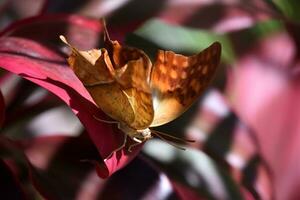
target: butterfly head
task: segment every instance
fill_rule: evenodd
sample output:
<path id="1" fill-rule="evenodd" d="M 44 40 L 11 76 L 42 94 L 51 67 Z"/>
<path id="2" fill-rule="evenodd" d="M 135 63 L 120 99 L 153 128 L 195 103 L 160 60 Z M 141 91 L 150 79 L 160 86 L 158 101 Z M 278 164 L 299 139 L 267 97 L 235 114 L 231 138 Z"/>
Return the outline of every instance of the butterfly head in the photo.
<path id="1" fill-rule="evenodd" d="M 132 139 L 136 142 L 141 143 L 147 141 L 147 140 L 152 138 L 151 131 L 149 128 L 138 130 L 134 129 L 130 127 L 126 124 L 121 122 L 119 128 L 125 133 Z"/>

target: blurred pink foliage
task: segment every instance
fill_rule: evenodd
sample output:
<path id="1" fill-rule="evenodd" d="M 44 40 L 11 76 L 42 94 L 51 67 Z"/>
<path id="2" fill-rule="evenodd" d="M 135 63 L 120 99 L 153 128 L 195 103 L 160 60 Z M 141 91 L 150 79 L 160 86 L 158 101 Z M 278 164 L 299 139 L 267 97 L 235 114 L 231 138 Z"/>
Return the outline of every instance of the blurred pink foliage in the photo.
<path id="1" fill-rule="evenodd" d="M 299 111 L 297 104 L 299 96 L 297 91 L 300 83 L 294 72 L 297 67 L 294 58 L 296 54 L 296 47 L 293 42 L 291 37 L 287 34 L 277 33 L 261 41 L 235 64 L 237 67 L 231 70 L 229 84 L 227 90 L 232 102 L 232 105 L 237 114 L 252 127 L 256 135 L 261 151 L 262 156 L 266 159 L 274 174 L 274 188 L 277 199 L 297 199 L 299 193 L 296 188 L 299 186 L 300 182 L 298 170 L 299 160 L 298 149 L 299 151 L 299 119 L 298 115 Z"/>
<path id="2" fill-rule="evenodd" d="M 0 4 L 1 27 L 9 25 L 1 30 L 0 45 L 0 67 L 6 70 L 1 71 L 0 84 L 0 123 L 3 129 L 0 138 L 0 173 L 6 175 L 0 183 L 0 195 L 5 198 L 26 199 L 33 197 L 40 197 L 48 199 L 102 199 L 114 197 L 116 199 L 160 198 L 189 199 L 213 199 L 234 197 L 248 199 L 300 199 L 298 188 L 300 184 L 299 163 L 299 134 L 300 130 L 298 116 L 299 56 L 299 25 L 288 17 L 271 1 L 200 1 L 166 0 L 156 4 L 149 0 L 143 1 L 118 1 L 114 3 L 100 0 L 78 1 L 14 1 L 5 1 Z M 59 41 L 58 36 L 62 34 L 68 38 L 70 43 L 80 49 L 100 48 L 102 40 L 102 27 L 98 20 L 102 17 L 106 17 L 109 23 L 108 27 L 112 38 L 124 43 L 127 35 L 135 31 L 150 19 L 156 18 L 165 23 L 197 30 L 207 30 L 230 39 L 230 43 L 224 43 L 223 54 L 227 54 L 231 47 L 235 52 L 231 62 L 224 60 L 220 70 L 212 87 L 222 84 L 222 88 L 209 90 L 200 101 L 192 119 L 186 124 L 176 121 L 177 125 L 186 127 L 185 137 L 196 140 L 189 148 L 207 156 L 218 170 L 221 183 L 212 176 L 209 180 L 190 165 L 189 158 L 189 151 L 184 152 L 185 158 L 168 164 L 161 162 L 145 153 L 138 155 L 143 145 L 138 146 L 131 154 L 124 149 L 105 160 L 107 156 L 121 144 L 124 136 L 116 127 L 97 121 L 94 116 L 104 119 L 109 119 L 95 104 L 87 91 L 68 66 L 65 59 L 69 50 Z M 18 128 L 24 119 L 27 124 L 36 115 L 60 105 L 67 105 L 79 119 L 86 130 L 78 130 L 79 136 L 66 136 L 59 132 L 49 136 L 42 133 L 38 136 L 26 134 L 26 128 Z M 30 92 L 35 91 L 38 85 L 57 96 L 47 94 L 37 102 L 28 105 L 24 103 Z M 266 35 L 259 35 L 256 25 L 273 20 L 281 24 L 281 28 Z M 181 165 L 184 160 L 188 165 L 181 168 L 179 172 L 172 168 Z M 19 132 L 16 137 L 6 134 L 15 129 Z M 201 188 L 190 183 L 196 180 L 202 183 Z M 207 164 L 199 156 L 197 161 L 203 165 Z M 13 75 L 17 75 L 34 83 L 30 83 Z M 184 41 L 185 37 L 177 39 Z M 212 191 L 219 191 L 214 195 Z"/>

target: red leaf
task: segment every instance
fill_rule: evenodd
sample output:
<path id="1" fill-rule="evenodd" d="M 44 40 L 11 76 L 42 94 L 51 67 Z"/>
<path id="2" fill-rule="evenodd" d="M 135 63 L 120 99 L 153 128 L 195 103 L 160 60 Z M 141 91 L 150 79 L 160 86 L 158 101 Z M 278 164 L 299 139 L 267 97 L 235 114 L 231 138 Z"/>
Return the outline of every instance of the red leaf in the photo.
<path id="1" fill-rule="evenodd" d="M 174 188 L 174 189 L 180 198 L 182 200 L 200 200 L 205 198 L 201 198 L 196 192 L 189 188 L 185 186 L 180 183 L 174 181 L 173 180 L 172 185 Z"/>
<path id="2" fill-rule="evenodd" d="M 159 18 L 173 24 L 184 24 L 187 26 L 191 26 L 199 28 L 210 29 L 220 33 L 229 32 L 238 30 L 250 27 L 257 22 L 266 20 L 272 18 L 278 14 L 273 10 L 263 1 L 257 1 L 257 0 L 246 3 L 242 1 L 183 1 L 169 0 L 163 8 L 158 14 Z"/>
<path id="3" fill-rule="evenodd" d="M 54 44 L 60 42 L 58 38 L 60 34 L 66 35 L 72 44 L 81 49 L 87 49 L 95 47 L 98 42 L 102 28 L 98 20 L 93 20 L 78 16 L 72 15 L 49 15 L 30 18 L 14 23 L 0 34 L 7 36 L 7 35 L 33 39 L 39 43 L 26 39 L 8 37 L 0 39 L 0 59 L 1 57 L 0 65 L 4 68 L 29 80 L 47 89 L 55 94 L 68 104 L 79 118 L 88 131 L 90 136 L 97 147 L 100 154 L 103 158 L 107 157 L 110 153 L 122 144 L 124 135 L 119 130 L 114 131 L 111 126 L 95 120 L 94 116 L 101 118 L 106 117 L 96 106 L 92 99 L 81 83 L 66 64 L 65 59 L 61 55 L 57 53 L 57 49 L 52 49 Z M 102 163 L 97 163 L 97 167 L 99 175 L 104 178 L 110 175 L 115 171 L 121 168 L 138 153 L 139 147 L 137 147 L 132 153 L 120 152 L 116 155 Z M 112 32 L 111 37 L 122 41 L 120 32 Z M 114 37 L 118 34 L 119 38 Z"/>
<path id="4" fill-rule="evenodd" d="M 4 98 L 1 91 L 0 92 L 0 127 L 1 127 L 4 121 L 5 115 L 5 105 Z"/>
<path id="5" fill-rule="evenodd" d="M 9 168 L 6 164 L 1 158 L 0 160 L 0 175 L 1 177 L 0 182 L 0 186 L 1 190 L 0 192 L 1 198 L 6 199 L 27 199 L 25 194 L 21 185 L 14 174 Z"/>
<path id="6" fill-rule="evenodd" d="M 94 166 L 89 163 L 81 161 L 88 159 L 93 159 L 98 156 L 97 151 L 92 144 L 87 135 L 83 134 L 78 137 L 71 137 L 60 135 L 39 137 L 32 139 L 18 141 L 21 147 L 21 149 L 25 154 L 33 167 L 30 171 L 38 170 L 40 176 L 34 177 L 35 185 L 44 195 L 51 196 L 51 199 L 76 199 L 75 196 L 82 197 L 93 196 L 97 196 L 99 193 L 105 180 L 99 178 L 96 173 Z M 64 184 L 64 188 L 60 186 Z"/>
<path id="7" fill-rule="evenodd" d="M 12 12 L 19 18 L 23 18 L 36 15 L 40 13 L 43 9 L 47 0 L 31 0 L 24 2 L 25 1 L 11 0 L 9 2 L 8 8 L 6 12 Z"/>
<path id="8" fill-rule="evenodd" d="M 125 168 L 121 170 L 109 179 L 107 181 L 102 189 L 102 193 L 99 196 L 100 199 L 186 199 L 197 200 L 201 199 L 197 193 L 188 188 L 181 185 L 180 186 L 173 184 L 173 180 L 171 179 L 156 166 L 146 158 L 140 156 L 135 159 Z"/>
<path id="9" fill-rule="evenodd" d="M 20 188 L 15 190 L 15 192 L 19 192 L 21 188 L 23 191 L 23 195 L 24 194 L 31 199 L 37 195 L 39 195 L 38 194 L 37 190 L 33 187 L 32 186 L 31 177 L 33 180 L 33 169 L 24 155 L 22 151 L 20 151 L 19 147 L 11 140 L 1 136 L 0 139 L 0 150 L 1 154 L 0 155 L 9 171 L 11 171 L 6 173 L 7 174 L 11 174 L 13 177 L 15 181 L 17 187 Z M 22 175 L 23 179 L 21 179 L 17 178 L 21 175 Z M 8 195 L 12 195 L 11 191 Z M 4 187 L 1 187 L 1 191 L 2 189 Z M 20 198 L 23 199 L 25 198 Z"/>
<path id="10" fill-rule="evenodd" d="M 72 44 L 76 45 L 77 48 L 82 49 L 87 49 L 92 48 L 96 46 L 101 35 L 102 26 L 98 21 L 75 15 L 54 14 L 52 15 L 46 15 L 33 17 L 18 21 L 12 24 L 0 33 L 1 36 L 13 36 L 25 38 L 34 40 L 47 45 L 60 44 L 62 43 L 57 39 L 59 35 L 65 35 Z M 113 38 L 114 36 L 113 32 L 112 34 Z M 119 37 L 114 39 L 120 39 Z"/>
<path id="11" fill-rule="evenodd" d="M 62 99 L 66 104 L 70 106 L 86 128 L 91 138 L 95 144 L 102 158 L 106 157 L 122 143 L 123 133 L 118 133 L 118 131 L 114 131 L 110 125 L 101 123 L 94 118 L 94 116 L 98 116 L 100 118 L 105 118 L 105 115 L 98 109 L 88 93 L 69 67 L 66 66 L 65 59 L 55 52 L 31 40 L 11 37 L 2 37 L 0 40 L 0 65 L 5 69 L 21 76 L 41 86 L 50 91 Z M 99 173 L 103 178 L 109 176 L 115 171 L 121 168 L 138 153 L 138 148 L 129 154 L 122 151 L 107 160 L 105 164 L 101 163 L 101 173 Z"/>
<path id="12" fill-rule="evenodd" d="M 2 189 L 7 188 L 7 195 L 20 195 L 20 189 L 23 189 L 27 199 L 36 199 L 36 196 L 43 197 L 47 199 L 77 199 L 74 197 L 85 197 L 98 194 L 105 180 L 100 179 L 96 174 L 93 166 L 80 160 L 97 156 L 97 152 L 89 139 L 85 134 L 78 137 L 72 137 L 57 135 L 58 136 L 38 137 L 33 139 L 13 141 L 0 136 L 0 155 L 4 158 L 5 163 L 11 172 L 15 187 L 8 178 L 9 174 L 7 169 L 4 171 L 0 161 L 0 172 L 5 171 L 0 181 L 2 198 L 7 199 L 12 198 L 4 198 Z M 15 192 L 11 192 L 13 188 Z"/>

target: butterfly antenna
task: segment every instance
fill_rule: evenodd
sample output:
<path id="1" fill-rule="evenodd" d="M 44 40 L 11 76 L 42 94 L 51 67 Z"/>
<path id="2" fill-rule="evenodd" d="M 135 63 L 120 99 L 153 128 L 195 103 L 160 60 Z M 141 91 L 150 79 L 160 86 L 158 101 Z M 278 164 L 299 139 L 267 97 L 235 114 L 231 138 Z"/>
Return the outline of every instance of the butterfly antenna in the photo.
<path id="1" fill-rule="evenodd" d="M 178 141 L 179 142 L 187 143 L 190 142 L 195 142 L 195 140 L 190 140 L 177 137 L 173 136 L 169 134 L 164 133 L 156 130 L 152 130 L 150 131 L 154 132 L 158 135 L 162 135 Z"/>
<path id="2" fill-rule="evenodd" d="M 181 150 L 186 150 L 186 149 L 174 143 L 167 140 L 161 136 L 159 136 L 161 135 L 157 133 L 152 130 L 151 129 L 151 133 L 152 133 L 159 138 L 170 145 L 175 147 Z"/>
<path id="3" fill-rule="evenodd" d="M 63 35 L 59 35 L 60 40 L 68 46 L 69 46 L 69 49 L 70 47 L 73 51 L 74 52 L 77 54 L 79 54 L 77 49 L 72 46 L 71 45 L 68 41 Z"/>
<path id="4" fill-rule="evenodd" d="M 63 35 L 59 35 L 60 40 L 64 43 L 69 46 L 71 46 L 67 40 Z"/>
<path id="5" fill-rule="evenodd" d="M 101 20 L 103 28 L 104 34 L 104 41 L 108 41 L 106 40 L 110 41 L 110 37 L 108 33 L 107 27 L 106 26 L 106 22 L 104 18 L 101 19 Z"/>
<path id="6" fill-rule="evenodd" d="M 61 41 L 67 45 L 72 51 L 73 53 L 79 56 L 82 56 L 79 51 L 70 44 L 66 38 L 62 35 L 59 36 L 59 37 Z"/>
<path id="7" fill-rule="evenodd" d="M 112 121 L 108 120 L 104 120 L 99 118 L 94 115 L 93 117 L 97 120 L 104 123 L 113 124 L 119 124 L 119 122 L 118 121 L 114 121 L 110 120 Z"/>

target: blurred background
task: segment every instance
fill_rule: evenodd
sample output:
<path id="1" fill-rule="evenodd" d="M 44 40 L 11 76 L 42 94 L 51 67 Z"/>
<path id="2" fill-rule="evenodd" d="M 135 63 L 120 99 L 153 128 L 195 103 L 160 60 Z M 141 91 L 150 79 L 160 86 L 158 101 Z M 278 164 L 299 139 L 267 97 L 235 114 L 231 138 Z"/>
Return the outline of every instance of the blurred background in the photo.
<path id="1" fill-rule="evenodd" d="M 0 163 L 0 199 L 204 199 L 280 199 L 295 200 L 300 198 L 300 171 L 300 80 L 299 76 L 300 62 L 300 2 L 295 0 L 164 0 L 160 1 L 140 0 L 88 0 L 84 1 L 72 0 L 61 1 L 55 0 L 1 0 L 0 5 L 0 74 L 1 104 Z M 147 141 L 137 156 L 132 156 L 131 162 L 125 164 L 108 178 L 104 179 L 99 177 L 91 160 L 99 160 L 103 148 L 111 145 L 101 134 L 98 141 L 96 135 L 103 129 L 97 129 L 80 113 L 85 111 L 81 104 L 85 103 L 78 97 L 86 94 L 74 86 L 79 96 L 61 84 L 72 80 L 69 75 L 61 73 L 66 67 L 65 59 L 67 50 L 58 39 L 58 35 L 63 34 L 68 38 L 71 44 L 82 50 L 103 47 L 102 29 L 98 22 L 101 17 L 106 19 L 111 38 L 124 44 L 142 49 L 153 60 L 158 49 L 170 50 L 186 55 L 191 55 L 199 52 L 215 41 L 222 42 L 222 54 L 221 63 L 211 85 L 190 109 L 177 119 L 156 129 L 163 132 L 196 141 L 185 146 L 185 151 L 175 148 L 158 139 Z M 112 164 L 106 163 L 106 167 L 110 168 Z"/>

